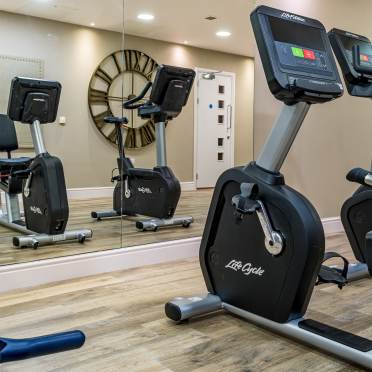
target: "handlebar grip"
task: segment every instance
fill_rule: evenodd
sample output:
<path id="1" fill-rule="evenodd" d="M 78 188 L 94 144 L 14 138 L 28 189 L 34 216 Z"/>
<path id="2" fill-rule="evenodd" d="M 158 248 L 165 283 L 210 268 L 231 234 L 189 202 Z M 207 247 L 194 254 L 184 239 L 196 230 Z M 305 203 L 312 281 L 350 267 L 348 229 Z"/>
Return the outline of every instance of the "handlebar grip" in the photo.
<path id="1" fill-rule="evenodd" d="M 56 353 L 80 348 L 85 342 L 85 337 L 84 333 L 78 330 L 66 332 L 43 336 L 33 338 L 19 339 L 14 339 L 0 338 L 0 363 L 10 362 Z"/>
<path id="2" fill-rule="evenodd" d="M 355 168 L 351 170 L 350 170 L 348 174 L 346 175 L 346 179 L 351 182 L 355 182 L 360 184 L 363 185 L 369 185 L 367 184 L 366 184 L 365 179 L 366 177 L 370 172 L 364 169 L 360 168 Z"/>
<path id="3" fill-rule="evenodd" d="M 27 168 L 28 169 L 19 170 L 11 172 L 11 176 L 13 177 L 17 177 L 21 179 L 27 179 L 30 173 L 31 173 L 31 169 Z"/>
<path id="4" fill-rule="evenodd" d="M 128 124 L 128 119 L 125 117 L 121 117 L 108 116 L 104 117 L 104 122 L 108 124 L 113 124 L 117 125 Z"/>
<path id="5" fill-rule="evenodd" d="M 146 86 L 143 89 L 141 93 L 137 96 L 127 101 L 123 104 L 123 107 L 126 109 L 135 109 L 141 106 L 142 105 L 132 105 L 135 103 L 142 99 L 143 99 L 147 92 L 150 88 L 152 86 L 152 82 L 147 82 Z"/>

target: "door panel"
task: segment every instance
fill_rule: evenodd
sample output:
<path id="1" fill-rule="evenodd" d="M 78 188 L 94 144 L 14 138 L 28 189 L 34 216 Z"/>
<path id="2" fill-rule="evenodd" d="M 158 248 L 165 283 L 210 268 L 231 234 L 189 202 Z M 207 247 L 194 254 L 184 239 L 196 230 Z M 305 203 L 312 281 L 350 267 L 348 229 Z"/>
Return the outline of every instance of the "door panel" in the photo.
<path id="1" fill-rule="evenodd" d="M 233 92 L 233 77 L 221 74 L 216 74 L 215 80 L 207 80 L 202 77 L 203 73 L 198 73 L 198 80 L 197 95 L 198 99 L 197 108 L 196 133 L 197 137 L 196 142 L 197 188 L 213 187 L 221 173 L 227 169 L 232 167 L 233 160 L 231 155 L 233 148 L 233 141 L 232 137 L 233 129 L 233 108 L 232 104 Z"/>

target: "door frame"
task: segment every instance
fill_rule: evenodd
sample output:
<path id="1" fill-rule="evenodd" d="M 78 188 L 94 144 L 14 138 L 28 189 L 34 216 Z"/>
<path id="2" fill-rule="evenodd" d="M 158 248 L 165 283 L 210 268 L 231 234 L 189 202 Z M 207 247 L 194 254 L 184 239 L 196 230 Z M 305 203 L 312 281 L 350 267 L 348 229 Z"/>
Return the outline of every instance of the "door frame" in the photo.
<path id="1" fill-rule="evenodd" d="M 194 86 L 194 118 L 193 134 L 194 138 L 193 165 L 193 180 L 196 190 L 197 188 L 197 162 L 198 156 L 197 152 L 198 144 L 198 133 L 197 129 L 198 117 L 198 108 L 199 86 L 199 74 L 213 71 L 217 73 L 215 74 L 231 77 L 232 79 L 232 90 L 231 103 L 232 107 L 231 120 L 231 142 L 230 157 L 231 167 L 235 166 L 235 102 L 236 76 L 235 72 L 219 71 L 212 69 L 196 67 L 195 69 L 196 75 L 196 83 Z"/>

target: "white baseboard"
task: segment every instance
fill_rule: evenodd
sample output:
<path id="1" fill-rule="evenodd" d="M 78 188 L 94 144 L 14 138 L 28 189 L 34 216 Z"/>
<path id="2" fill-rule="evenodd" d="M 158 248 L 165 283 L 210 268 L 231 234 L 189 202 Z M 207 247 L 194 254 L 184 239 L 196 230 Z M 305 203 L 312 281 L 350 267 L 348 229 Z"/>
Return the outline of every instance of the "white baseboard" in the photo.
<path id="1" fill-rule="evenodd" d="M 150 244 L 127 248 L 123 248 L 57 258 L 4 266 L 0 266 L 0 293 L 22 288 L 31 287 L 48 283 L 127 269 L 160 263 L 169 262 L 198 256 L 199 249 L 201 238 L 194 238 Z M 344 231 L 339 217 L 327 218 L 322 220 L 325 233 L 328 234 L 340 233 Z"/>
<path id="2" fill-rule="evenodd" d="M 332 217 L 328 218 L 323 218 L 322 221 L 323 226 L 325 234 L 331 234 L 340 233 L 344 232 L 344 230 L 340 217 Z"/>
<path id="3" fill-rule="evenodd" d="M 68 198 L 71 199 L 82 199 L 93 198 L 112 197 L 113 193 L 114 187 L 109 186 L 107 187 L 100 187 L 78 188 L 67 189 Z"/>
<path id="4" fill-rule="evenodd" d="M 190 238 L 188 239 L 151 244 L 127 248 L 123 248 L 91 253 L 37 261 L 5 266 L 0 266 L 0 292 L 7 292 L 16 289 L 31 287 L 48 283 L 93 275 L 139 267 L 160 263 L 169 262 L 198 256 L 201 238 Z"/>
<path id="5" fill-rule="evenodd" d="M 108 197 L 112 197 L 113 192 L 114 188 L 112 185 L 107 187 L 98 187 L 78 188 L 74 188 L 68 189 L 68 199 L 78 199 L 95 198 Z M 191 191 L 196 190 L 196 186 L 194 182 L 181 182 L 181 191 Z"/>
<path id="6" fill-rule="evenodd" d="M 196 190 L 196 185 L 194 181 L 189 181 L 191 182 L 181 182 L 181 190 L 184 191 L 192 191 Z"/>

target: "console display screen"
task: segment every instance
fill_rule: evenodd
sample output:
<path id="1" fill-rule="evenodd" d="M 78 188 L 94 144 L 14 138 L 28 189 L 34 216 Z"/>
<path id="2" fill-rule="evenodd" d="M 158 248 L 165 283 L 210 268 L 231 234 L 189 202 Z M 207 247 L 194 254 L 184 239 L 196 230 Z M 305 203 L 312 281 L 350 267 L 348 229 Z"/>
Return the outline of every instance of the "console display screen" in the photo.
<path id="1" fill-rule="evenodd" d="M 360 40 L 353 37 L 349 37 L 345 35 L 340 35 L 340 39 L 346 52 L 346 55 L 350 64 L 353 64 L 353 58 L 352 49 L 354 45 L 359 45 L 360 49 L 360 66 L 372 67 L 372 46 L 370 42 Z"/>
<path id="2" fill-rule="evenodd" d="M 275 17 L 268 16 L 268 18 L 276 49 L 280 62 L 283 67 L 288 67 L 324 75 L 332 75 L 332 68 L 329 62 L 320 29 L 303 24 L 292 22 Z"/>

